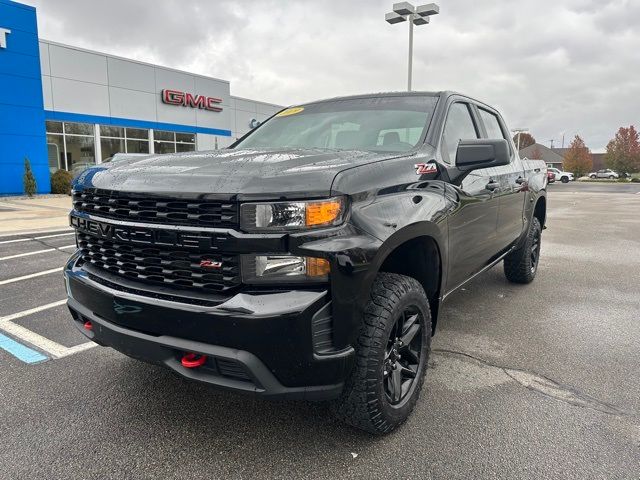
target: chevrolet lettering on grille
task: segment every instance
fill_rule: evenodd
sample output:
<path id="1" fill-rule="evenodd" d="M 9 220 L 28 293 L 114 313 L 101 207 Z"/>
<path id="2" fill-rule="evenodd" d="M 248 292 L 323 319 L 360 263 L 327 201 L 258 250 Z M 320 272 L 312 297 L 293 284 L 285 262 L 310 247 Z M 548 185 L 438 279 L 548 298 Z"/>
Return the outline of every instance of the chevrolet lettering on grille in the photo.
<path id="1" fill-rule="evenodd" d="M 78 230 L 98 237 L 126 242 L 141 244 L 158 245 L 177 246 L 202 250 L 217 250 L 219 247 L 214 240 L 214 236 L 210 234 L 186 232 L 171 230 L 159 229 L 155 229 L 133 226 L 125 226 L 92 220 L 72 215 L 70 218 L 70 225 Z"/>

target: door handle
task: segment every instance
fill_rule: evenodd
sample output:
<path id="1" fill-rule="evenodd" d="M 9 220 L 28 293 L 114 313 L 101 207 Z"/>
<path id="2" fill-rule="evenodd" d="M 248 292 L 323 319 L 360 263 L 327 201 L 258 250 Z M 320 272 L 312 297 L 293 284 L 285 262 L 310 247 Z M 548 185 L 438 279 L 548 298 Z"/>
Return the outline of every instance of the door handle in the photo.
<path id="1" fill-rule="evenodd" d="M 522 178 L 523 177 L 518 177 L 515 181 L 516 184 L 521 185 L 526 182 L 526 179 Z"/>
<path id="2" fill-rule="evenodd" d="M 491 180 L 488 183 L 485 188 L 488 190 L 492 191 L 497 189 L 500 185 L 498 182 Z"/>

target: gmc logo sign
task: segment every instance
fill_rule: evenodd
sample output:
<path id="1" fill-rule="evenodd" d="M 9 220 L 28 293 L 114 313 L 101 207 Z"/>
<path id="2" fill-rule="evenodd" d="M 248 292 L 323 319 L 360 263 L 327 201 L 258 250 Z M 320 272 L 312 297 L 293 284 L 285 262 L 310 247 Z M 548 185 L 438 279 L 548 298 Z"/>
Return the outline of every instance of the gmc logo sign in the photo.
<path id="1" fill-rule="evenodd" d="M 221 103 L 222 99 L 218 98 L 191 94 L 176 90 L 167 89 L 163 89 L 161 93 L 162 102 L 166 104 L 186 107 L 195 108 L 217 112 L 224 110 L 216 105 Z"/>

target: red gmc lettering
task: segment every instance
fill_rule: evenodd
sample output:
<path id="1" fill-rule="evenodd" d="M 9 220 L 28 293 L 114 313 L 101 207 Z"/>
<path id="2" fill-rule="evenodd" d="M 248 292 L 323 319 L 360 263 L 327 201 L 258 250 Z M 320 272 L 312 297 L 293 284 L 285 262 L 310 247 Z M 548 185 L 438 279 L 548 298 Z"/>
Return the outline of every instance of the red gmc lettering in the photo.
<path id="1" fill-rule="evenodd" d="M 176 90 L 164 89 L 162 92 L 162 98 L 163 102 L 168 104 L 175 105 L 184 105 L 184 93 Z"/>
<path id="2" fill-rule="evenodd" d="M 182 106 L 207 110 L 218 112 L 223 111 L 222 107 L 216 105 L 222 103 L 222 99 L 214 97 L 201 96 L 170 89 L 162 89 L 161 96 L 163 103 L 173 105 Z"/>
<path id="3" fill-rule="evenodd" d="M 213 97 L 207 97 L 206 105 L 205 109 L 217 112 L 223 111 L 221 107 L 215 106 L 215 104 L 218 104 L 222 102 L 222 99 Z"/>
<path id="4" fill-rule="evenodd" d="M 188 106 L 194 108 L 199 108 L 203 109 L 205 106 L 205 97 L 197 95 L 195 96 L 189 93 L 185 93 L 185 106 Z"/>

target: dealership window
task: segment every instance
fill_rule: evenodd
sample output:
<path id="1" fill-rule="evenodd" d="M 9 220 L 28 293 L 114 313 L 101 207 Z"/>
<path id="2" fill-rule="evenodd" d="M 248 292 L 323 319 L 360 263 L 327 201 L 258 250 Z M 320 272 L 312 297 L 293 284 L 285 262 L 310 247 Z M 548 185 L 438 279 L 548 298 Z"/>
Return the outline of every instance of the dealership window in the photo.
<path id="1" fill-rule="evenodd" d="M 49 167 L 51 174 L 60 169 L 65 169 L 66 167 L 64 159 L 64 140 L 62 135 L 47 134 L 46 138 L 47 144 Z"/>
<path id="2" fill-rule="evenodd" d="M 154 130 L 154 150 L 156 154 L 196 151 L 196 138 L 195 134 L 166 131 Z"/>
<path id="3" fill-rule="evenodd" d="M 94 124 L 64 122 L 46 121 L 47 143 L 50 170 L 53 171 L 60 169 L 65 169 L 76 173 L 90 166 L 95 164 L 95 147 Z"/>
<path id="4" fill-rule="evenodd" d="M 126 128 L 122 127 L 101 125 L 99 126 L 101 141 L 100 139 L 102 159 L 104 161 L 112 157 L 117 153 L 149 153 L 149 131 L 145 129 Z"/>

